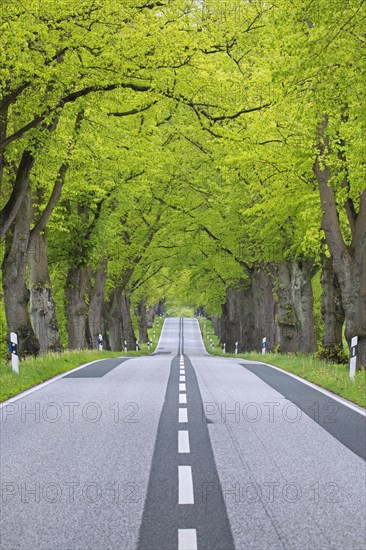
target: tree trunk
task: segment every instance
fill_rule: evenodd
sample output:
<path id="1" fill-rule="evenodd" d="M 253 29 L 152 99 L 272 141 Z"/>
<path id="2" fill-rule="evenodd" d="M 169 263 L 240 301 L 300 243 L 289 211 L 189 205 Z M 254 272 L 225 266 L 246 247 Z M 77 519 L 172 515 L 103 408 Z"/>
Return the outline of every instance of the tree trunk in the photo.
<path id="1" fill-rule="evenodd" d="M 138 303 L 137 310 L 138 317 L 139 337 L 139 341 L 142 343 L 147 343 L 149 339 L 147 330 L 148 326 L 147 310 L 146 301 L 147 300 L 143 299 Z"/>
<path id="2" fill-rule="evenodd" d="M 34 163 L 34 158 L 29 151 L 25 150 L 22 155 L 18 168 L 12 192 L 6 204 L 0 211 L 0 242 L 2 241 L 21 209 L 24 209 L 24 205 L 28 201 L 26 195 L 29 195 L 30 190 L 29 185 L 29 175 Z M 29 234 L 30 225 L 27 229 Z M 28 215 L 28 219 L 30 223 L 30 218 Z M 3 158 L 2 156 L 1 162 L 3 162 Z"/>
<path id="3" fill-rule="evenodd" d="M 337 277 L 334 271 L 331 259 L 323 255 L 322 260 L 322 274 L 321 278 L 322 294 L 322 316 L 324 327 L 323 346 L 324 350 L 322 353 L 324 357 L 335 362 L 341 362 L 343 347 L 342 331 L 345 318 L 343 309 L 341 291 Z"/>
<path id="4" fill-rule="evenodd" d="M 156 306 L 156 315 L 165 315 L 165 298 L 161 300 L 160 300 Z"/>
<path id="5" fill-rule="evenodd" d="M 136 350 L 136 342 L 137 340 L 134 331 L 131 316 L 131 312 L 130 299 L 126 293 L 122 293 L 121 307 L 122 320 L 124 341 L 125 339 L 127 342 L 127 346 L 128 350 Z"/>
<path id="6" fill-rule="evenodd" d="M 215 333 L 221 342 L 223 343 L 222 321 L 222 320 L 219 316 L 213 315 L 210 318 Z"/>
<path id="7" fill-rule="evenodd" d="M 91 340 L 91 347 L 94 349 L 98 349 L 98 340 L 99 334 L 103 335 L 104 329 L 103 311 L 104 295 L 104 291 L 107 274 L 107 262 L 103 262 L 99 268 L 93 273 L 94 284 L 90 290 L 90 294 L 88 316 L 89 332 Z"/>
<path id="8" fill-rule="evenodd" d="M 313 260 L 307 259 L 301 262 L 293 261 L 286 261 L 279 264 L 277 270 L 277 283 L 276 287 L 278 303 L 278 314 L 277 318 L 280 332 L 280 347 L 282 353 L 294 353 L 299 352 L 308 353 L 312 353 L 316 351 L 316 341 L 314 328 L 312 280 Z"/>
<path id="9" fill-rule="evenodd" d="M 232 353 L 235 349 L 235 342 L 239 342 L 239 351 L 261 351 L 263 337 L 267 338 L 268 349 L 273 350 L 279 342 L 279 330 L 276 324 L 277 305 L 274 297 L 272 277 L 262 269 L 253 269 L 250 274 L 250 279 L 248 283 L 240 288 L 227 288 L 227 297 L 220 323 L 221 342 L 226 344 L 227 351 Z"/>
<path id="10" fill-rule="evenodd" d="M 26 286 L 26 270 L 28 254 L 28 248 L 31 214 L 30 205 L 29 182 L 28 184 L 28 191 L 25 195 L 19 209 L 11 230 L 7 232 L 5 242 L 5 253 L 2 265 L 2 281 L 4 296 L 4 302 L 8 329 L 9 333 L 14 331 L 18 336 L 18 343 L 19 356 L 23 357 L 27 355 L 37 355 L 40 349 L 40 345 L 32 327 L 28 310 L 29 298 L 29 291 Z"/>
<path id="11" fill-rule="evenodd" d="M 332 258 L 333 265 L 341 290 L 346 323 L 345 328 L 346 338 L 350 346 L 352 337 L 358 336 L 357 363 L 357 368 L 366 368 L 366 189 L 363 190 L 360 196 L 358 214 L 351 199 L 347 198 L 344 205 L 344 210 L 347 216 L 352 237 L 351 246 L 347 245 L 342 234 L 334 189 L 330 181 L 332 175 L 325 155 L 329 152 L 329 139 L 327 135 L 328 118 L 325 114 L 319 127 L 318 134 L 319 141 L 318 146 L 319 153 L 313 166 L 313 170 L 317 180 L 320 195 L 322 211 L 322 226 Z"/>
<path id="12" fill-rule="evenodd" d="M 47 246 L 47 237 L 45 232 L 33 239 L 29 249 L 29 258 L 28 262 L 29 270 L 30 296 L 30 310 L 32 325 L 40 344 L 40 350 L 43 354 L 48 351 L 61 352 L 62 348 L 56 314 L 56 310 L 51 288 L 51 284 L 48 267 Z"/>
<path id="13" fill-rule="evenodd" d="M 113 351 L 121 351 L 124 347 L 124 342 L 127 341 L 127 350 L 135 350 L 136 346 L 136 339 L 133 328 L 130 310 L 130 302 L 129 298 L 121 287 L 119 287 L 112 292 L 107 307 L 107 319 L 108 333 L 110 345 Z"/>
<path id="14" fill-rule="evenodd" d="M 65 291 L 66 298 L 68 345 L 69 349 L 85 349 L 87 346 L 87 325 L 88 307 L 87 303 L 89 279 L 89 269 L 85 267 L 75 266 L 68 269 Z"/>
<path id="15" fill-rule="evenodd" d="M 226 294 L 226 301 L 222 309 L 221 325 L 222 329 L 222 343 L 226 343 L 226 351 L 232 354 L 235 350 L 235 345 L 237 341 L 239 345 L 239 351 L 250 351 L 255 340 L 254 331 L 255 326 L 254 317 L 253 296 L 251 288 L 240 287 L 228 287 Z"/>
<path id="16" fill-rule="evenodd" d="M 267 347 L 267 351 L 274 351 L 280 343 L 280 333 L 279 328 L 276 322 L 278 307 L 274 295 L 274 289 L 272 276 L 263 269 L 255 269 L 252 273 L 252 289 L 253 297 L 254 319 L 255 326 L 254 335 L 255 340 L 252 344 L 251 350 L 261 351 L 263 338 L 266 337 Z"/>
<path id="17" fill-rule="evenodd" d="M 154 323 L 155 314 L 155 310 L 153 306 L 147 306 L 146 311 L 146 316 L 147 328 L 152 328 Z"/>
<path id="18" fill-rule="evenodd" d="M 0 141 L 2 141 L 6 138 L 7 130 L 8 110 L 7 106 L 4 110 L 0 111 Z M 6 163 L 4 151 L 0 151 L 0 193 L 2 189 L 3 170 Z"/>

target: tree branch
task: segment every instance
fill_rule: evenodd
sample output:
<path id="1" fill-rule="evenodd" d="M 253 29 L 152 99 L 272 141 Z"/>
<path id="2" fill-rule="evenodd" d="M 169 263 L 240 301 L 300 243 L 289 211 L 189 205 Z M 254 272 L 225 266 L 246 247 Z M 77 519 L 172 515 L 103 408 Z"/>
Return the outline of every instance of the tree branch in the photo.
<path id="1" fill-rule="evenodd" d="M 329 146 L 329 139 L 326 135 L 326 131 L 328 124 L 328 116 L 324 115 L 323 119 L 318 129 L 318 136 L 319 140 L 318 147 L 318 154 L 313 166 L 313 170 L 317 180 L 320 195 L 322 212 L 322 225 L 326 238 L 328 246 L 332 256 L 339 265 L 343 265 L 343 258 L 344 254 L 348 254 L 348 250 L 343 238 L 340 227 L 339 222 L 334 190 L 330 183 L 331 174 L 329 166 L 326 164 L 322 167 L 320 162 L 326 163 L 325 154 Z"/>
<path id="2" fill-rule="evenodd" d="M 35 160 L 33 156 L 29 151 L 25 150 L 23 153 L 18 169 L 13 189 L 9 199 L 6 204 L 0 212 L 0 241 L 4 238 L 6 234 L 17 214 L 20 206 L 27 192 L 29 175 Z"/>
<path id="3" fill-rule="evenodd" d="M 34 116 L 33 120 L 9 136 L 0 143 L 0 151 L 4 151 L 9 144 L 16 140 L 21 138 L 27 131 L 36 127 L 50 114 L 59 108 L 63 108 L 68 103 L 75 102 L 79 97 L 84 97 L 91 93 L 96 92 L 111 91 L 120 88 L 124 88 L 139 92 L 151 91 L 151 87 L 149 86 L 131 83 L 120 84 L 112 84 L 104 86 L 99 86 L 97 85 L 84 88 L 71 93 L 60 99 L 57 105 L 53 107 L 48 107 L 42 114 Z"/>
<path id="4" fill-rule="evenodd" d="M 69 167 L 71 156 L 76 143 L 77 136 L 79 135 L 85 111 L 81 109 L 76 118 L 74 130 L 74 135 L 68 148 L 67 155 L 59 170 L 52 192 L 47 205 L 35 226 L 30 233 L 28 249 L 32 245 L 35 240 L 45 228 L 54 209 L 57 205 L 61 197 L 62 190 Z"/>

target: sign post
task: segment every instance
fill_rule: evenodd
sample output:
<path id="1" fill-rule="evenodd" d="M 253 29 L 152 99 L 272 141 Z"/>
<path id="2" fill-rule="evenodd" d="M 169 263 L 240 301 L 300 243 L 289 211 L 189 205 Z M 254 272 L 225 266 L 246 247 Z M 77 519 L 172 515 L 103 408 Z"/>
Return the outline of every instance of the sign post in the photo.
<path id="1" fill-rule="evenodd" d="M 353 381 L 355 377 L 356 369 L 357 355 L 357 351 L 358 337 L 356 336 L 352 338 L 351 343 L 350 365 L 350 369 L 349 374 L 351 380 Z"/>
<path id="2" fill-rule="evenodd" d="M 99 334 L 98 339 L 98 345 L 99 351 L 103 351 L 103 343 L 102 334 Z"/>
<path id="3" fill-rule="evenodd" d="M 18 339 L 17 334 L 16 334 L 12 332 L 10 335 L 10 341 L 9 350 L 11 354 L 12 362 L 12 369 L 15 373 L 19 374 L 19 367 L 18 346 Z"/>
<path id="4" fill-rule="evenodd" d="M 266 354 L 267 342 L 266 337 L 264 337 L 262 341 L 262 354 Z"/>

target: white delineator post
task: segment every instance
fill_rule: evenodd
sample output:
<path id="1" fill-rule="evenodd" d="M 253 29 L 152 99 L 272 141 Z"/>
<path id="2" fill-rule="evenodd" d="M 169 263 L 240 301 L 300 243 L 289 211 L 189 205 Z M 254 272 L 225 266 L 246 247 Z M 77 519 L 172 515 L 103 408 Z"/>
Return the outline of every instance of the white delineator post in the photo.
<path id="1" fill-rule="evenodd" d="M 226 343 L 224 343 L 223 346 L 223 353 L 226 353 Z"/>
<path id="2" fill-rule="evenodd" d="M 266 353 L 267 343 L 266 337 L 264 337 L 262 341 L 262 354 L 265 354 Z"/>
<path id="3" fill-rule="evenodd" d="M 127 342 L 128 341 L 124 340 L 124 350 L 127 354 Z"/>
<path id="4" fill-rule="evenodd" d="M 103 351 L 103 343 L 102 334 L 99 334 L 98 339 L 98 345 L 99 351 Z"/>
<path id="5" fill-rule="evenodd" d="M 12 358 L 12 369 L 15 373 L 19 374 L 19 367 L 18 346 L 18 339 L 17 334 L 12 332 L 10 335 L 10 344 L 9 348 Z"/>
<path id="6" fill-rule="evenodd" d="M 235 354 L 238 354 L 238 350 L 239 344 L 237 341 L 235 344 Z"/>
<path id="7" fill-rule="evenodd" d="M 356 371 L 357 351 L 358 337 L 356 336 L 352 338 L 351 343 L 350 365 L 350 369 L 349 374 L 351 380 L 354 380 Z"/>

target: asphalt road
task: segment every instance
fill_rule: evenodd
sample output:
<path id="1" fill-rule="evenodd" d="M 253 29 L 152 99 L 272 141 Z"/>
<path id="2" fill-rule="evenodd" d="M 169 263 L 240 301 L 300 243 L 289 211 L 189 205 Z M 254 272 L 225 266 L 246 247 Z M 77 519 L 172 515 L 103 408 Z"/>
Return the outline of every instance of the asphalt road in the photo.
<path id="1" fill-rule="evenodd" d="M 78 369 L 3 405 L 1 409 L 1 549 L 114 550 L 221 550 L 324 549 L 361 550 L 365 548 L 365 416 L 359 410 L 271 367 L 233 359 L 212 357 L 205 352 L 196 319 L 167 319 L 156 353 L 149 357 L 104 360 Z"/>

